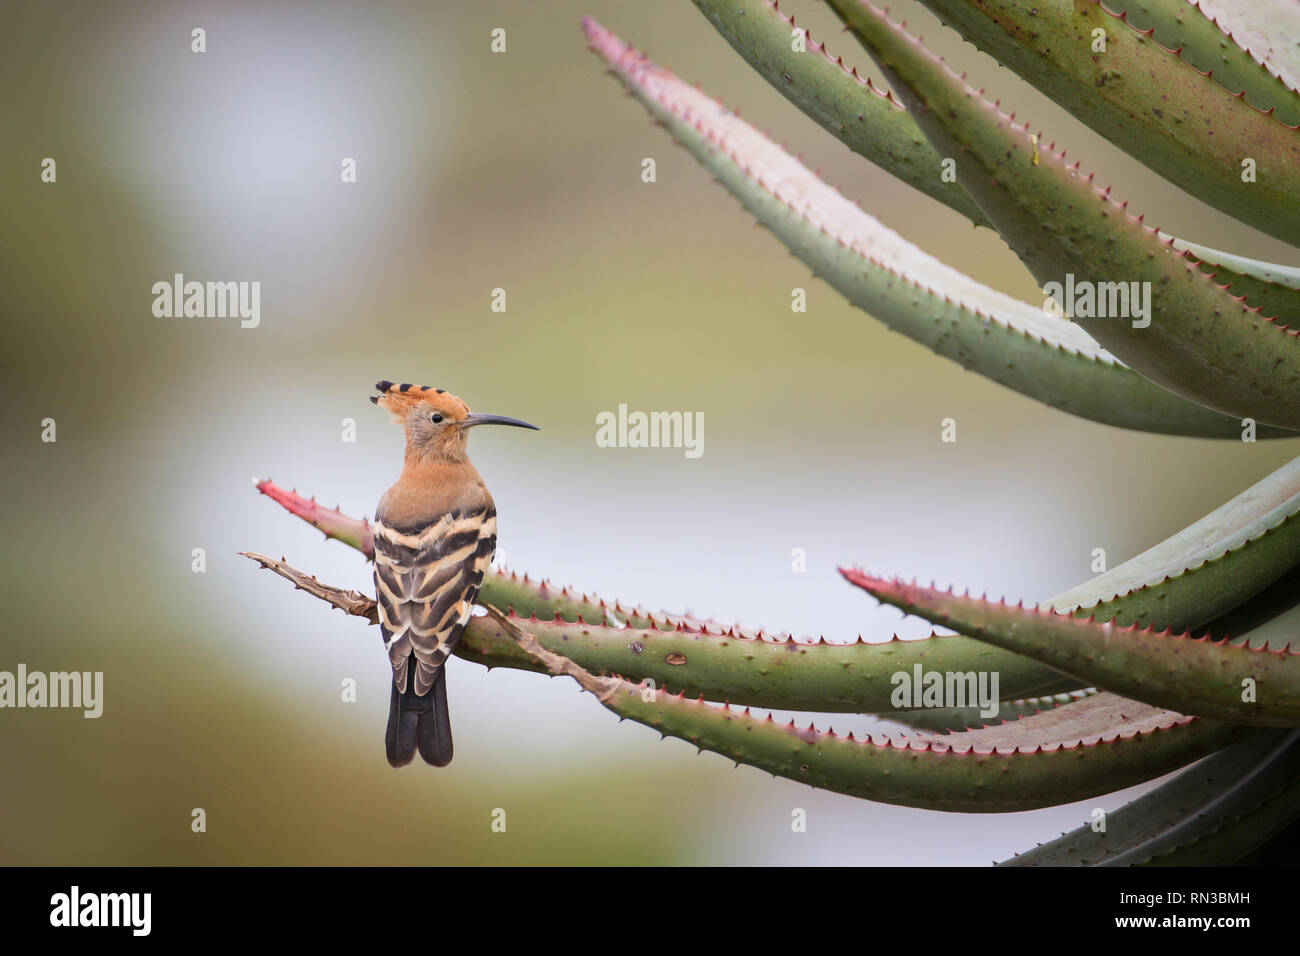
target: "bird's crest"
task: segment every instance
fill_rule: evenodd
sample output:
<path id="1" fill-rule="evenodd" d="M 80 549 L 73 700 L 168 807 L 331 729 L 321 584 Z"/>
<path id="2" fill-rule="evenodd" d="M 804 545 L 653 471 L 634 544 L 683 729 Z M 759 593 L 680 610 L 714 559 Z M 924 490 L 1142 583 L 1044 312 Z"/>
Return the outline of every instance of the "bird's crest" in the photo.
<path id="1" fill-rule="evenodd" d="M 443 415 L 450 421 L 461 421 L 470 413 L 466 403 L 458 397 L 444 390 L 427 386 L 412 385 L 408 383 L 398 384 L 385 380 L 377 383 L 375 387 L 381 394 L 369 397 L 372 402 L 392 412 L 395 421 L 404 421 L 411 408 L 418 403 L 425 405 Z"/>

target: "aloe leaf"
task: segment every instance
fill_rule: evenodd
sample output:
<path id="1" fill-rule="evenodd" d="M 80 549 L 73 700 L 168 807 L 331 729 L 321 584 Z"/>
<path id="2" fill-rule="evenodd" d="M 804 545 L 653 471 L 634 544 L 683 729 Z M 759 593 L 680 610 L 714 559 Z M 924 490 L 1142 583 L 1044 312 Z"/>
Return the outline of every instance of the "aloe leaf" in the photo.
<path id="1" fill-rule="evenodd" d="M 886 603 L 972 637 L 1033 658 L 1080 680 L 1157 706 L 1243 724 L 1266 726 L 1300 726 L 1300 652 L 1259 648 L 1162 631 L 995 602 L 869 575 L 857 570 L 842 569 L 847 580 Z"/>
<path id="2" fill-rule="evenodd" d="M 1242 863 L 1253 851 L 1267 848 L 1269 841 L 1300 819 L 1300 763 L 1293 755 L 1287 768 L 1289 776 L 1275 782 L 1272 791 L 1261 796 L 1258 802 L 1214 829 L 1197 833 L 1185 842 L 1145 858 L 1151 849 L 1144 847 L 1131 854 L 1133 861 L 1118 862 L 1113 865 L 1154 866 L 1204 866 Z"/>
<path id="3" fill-rule="evenodd" d="M 1300 592 L 1300 567 L 1299 565 L 1245 603 L 1218 617 L 1205 626 L 1213 638 L 1226 638 L 1235 642 L 1247 642 L 1240 635 L 1250 634 L 1249 644 L 1260 648 L 1266 644 L 1276 648 L 1285 647 L 1300 648 L 1300 603 L 1296 600 Z"/>
<path id="4" fill-rule="evenodd" d="M 563 614 L 569 621 L 582 617 L 589 621 L 613 620 L 639 627 L 672 627 L 676 621 L 665 615 L 657 616 L 640 608 L 628 608 L 575 593 L 566 588 L 557 588 L 545 581 L 531 580 L 527 577 L 492 569 L 486 575 L 481 591 L 483 599 L 514 608 L 526 614 Z M 269 479 L 254 479 L 253 483 L 258 492 L 269 497 L 291 513 L 322 531 L 327 539 L 338 540 L 359 551 L 368 559 L 373 559 L 372 529 L 367 519 L 354 518 L 337 509 L 327 508 L 293 490 L 284 489 Z"/>
<path id="5" fill-rule="evenodd" d="M 942 161 L 901 104 L 830 52 L 769 0 L 694 0 L 695 4 L 722 36 L 759 74 L 800 109 L 856 153 L 980 225 L 992 225 L 960 184 L 942 175 Z M 1195 257 L 1218 282 L 1283 323 L 1300 328 L 1300 270 L 1238 256 L 1176 238 L 1173 245 Z M 803 31 L 805 52 L 795 52 L 794 31 Z"/>
<path id="6" fill-rule="evenodd" d="M 668 691 L 745 705 L 807 711 L 860 713 L 893 708 L 894 674 L 922 671 L 998 673 L 1000 693 L 1027 696 L 1061 684 L 1060 675 L 1034 661 L 961 637 L 936 637 L 928 640 L 843 644 L 745 637 L 733 633 L 715 634 L 681 624 L 666 629 L 607 626 L 582 620 L 563 621 L 557 612 L 554 621 L 520 617 L 518 623 L 549 651 L 562 654 L 589 671 L 647 680 Z M 454 653 L 461 658 L 488 666 L 540 670 L 489 618 L 472 617 Z M 284 562 L 256 552 L 240 552 L 306 592 L 350 614 L 376 622 L 375 601 L 361 593 L 327 586 Z M 488 604 L 486 581 L 478 602 Z M 523 587 L 519 592 L 528 598 L 534 593 Z"/>
<path id="7" fill-rule="evenodd" d="M 488 615 L 470 619 L 456 653 L 465 657 L 467 647 L 495 641 L 491 659 L 506 666 L 573 677 L 615 713 L 749 765 L 814 786 L 869 799 L 935 809 L 999 812 L 1053 805 L 1126 787 L 1166 772 L 1222 747 L 1241 736 L 1242 728 L 1165 711 L 1100 693 L 1015 722 L 956 734 L 927 734 L 899 739 L 838 737 L 758 718 L 726 706 L 716 707 L 666 691 L 649 681 L 635 684 L 614 675 L 598 676 L 582 667 L 563 643 L 556 651 L 544 646 L 535 621 L 504 615 L 488 604 Z M 377 620 L 374 601 L 357 592 L 331 587 L 277 560 L 250 551 L 241 553 L 294 583 L 298 588 L 372 624 Z"/>
<path id="8" fill-rule="evenodd" d="M 1225 212 L 1292 244 L 1300 244 L 1300 224 L 1294 212 L 1300 204 L 1300 136 L 1296 128 L 1223 88 L 1217 81 L 1092 0 L 924 0 L 925 5 L 961 34 L 1074 114 L 1077 118 L 1180 187 Z M 1243 163 L 1249 157 L 1255 164 L 1255 181 L 1243 181 Z M 1293 113 L 1297 99 L 1292 93 L 1286 115 Z M 853 0 L 832 0 L 839 10 Z M 997 222 L 976 194 L 975 201 Z M 1103 51 L 1096 31 L 1102 31 Z"/>
<path id="9" fill-rule="evenodd" d="M 937 636 L 922 640 L 848 644 L 797 642 L 787 635 L 769 636 L 683 616 L 629 607 L 512 574 L 489 571 L 480 594 L 481 600 L 537 617 L 562 616 L 564 620 L 538 622 L 538 638 L 551 650 L 568 654 L 589 670 L 657 681 L 661 687 L 741 704 L 823 712 L 881 712 L 893 710 L 893 675 L 915 671 L 999 673 L 999 693 L 1010 698 L 1059 693 L 1079 687 L 1044 664 L 967 637 Z M 1286 572 L 1285 538 L 1270 529 L 1300 508 L 1300 463 L 1299 459 L 1272 474 L 1175 536 L 1084 584 L 1063 593 L 1043 605 L 1063 612 L 1082 607 L 1095 617 L 1112 616 L 1120 623 L 1179 628 L 1198 626 L 1239 605 Z M 364 522 L 320 506 L 267 480 L 258 489 L 290 511 L 343 541 L 362 542 Z M 458 653 L 489 666 L 519 666 L 524 662 L 513 647 L 473 618 Z M 1294 534 L 1298 522 L 1286 523 L 1287 535 Z"/>
<path id="10" fill-rule="evenodd" d="M 1202 625 L 1226 613 L 1272 585 L 1300 562 L 1300 458 L 1295 458 L 1193 524 L 1132 559 L 1048 601 L 1044 607 L 1060 612 L 1071 611 L 1120 624 L 1179 630 Z"/>
<path id="11" fill-rule="evenodd" d="M 1212 277 L 1217 284 L 1225 286 L 1232 295 L 1244 298 L 1249 305 L 1259 308 L 1264 315 L 1276 316 L 1277 323 L 1300 329 L 1300 269 L 1234 255 L 1159 233 L 1160 238 L 1171 243 L 1173 248 L 1180 250 L 1206 274 Z"/>
<path id="12" fill-rule="evenodd" d="M 646 701 L 639 686 L 627 684 L 604 704 L 616 713 L 734 760 L 801 783 L 870 800 L 929 809 L 968 812 L 1012 812 L 1072 802 L 1143 782 L 1220 748 L 1242 733 L 1238 727 L 1146 709 L 1132 702 L 1097 714 L 1087 734 L 1055 732 L 1052 721 L 1064 720 L 1066 709 L 1090 704 L 1095 698 L 994 728 L 954 734 L 888 739 L 840 737 L 752 716 L 748 713 L 661 693 Z"/>
<path id="13" fill-rule="evenodd" d="M 487 572 L 481 591 L 483 600 L 513 608 L 520 613 L 550 616 L 559 614 L 569 621 L 607 622 L 615 625 L 672 630 L 679 622 L 698 628 L 701 623 L 689 616 L 648 610 L 642 607 L 628 606 L 585 595 L 564 587 L 557 587 L 544 579 L 534 579 L 508 571 L 492 569 Z M 326 539 L 337 540 L 357 550 L 368 560 L 374 559 L 372 529 L 367 519 L 351 517 L 338 509 L 321 506 L 316 500 L 277 485 L 270 479 L 252 479 L 258 492 L 270 498 L 288 511 L 324 533 Z M 763 636 L 761 631 L 750 632 L 713 622 L 705 622 L 718 633 L 730 631 L 746 636 Z"/>
<path id="14" fill-rule="evenodd" d="M 941 355 L 1017 391 L 1079 416 L 1117 426 L 1176 434 L 1240 439 L 1241 423 L 1173 395 L 1116 362 L 1075 325 L 980 284 L 921 251 L 854 205 L 770 140 L 712 99 L 639 54 L 589 18 L 583 24 L 592 47 L 656 118 L 796 255 L 858 307 Z M 1269 430 L 1274 438 L 1290 433 Z"/>
<path id="15" fill-rule="evenodd" d="M 911 675 L 917 667 L 924 673 L 997 673 L 999 693 L 1016 696 L 1037 694 L 1040 689 L 1059 685 L 1061 676 L 1024 657 L 1012 655 L 963 638 L 936 637 L 920 641 L 838 643 L 748 638 L 690 630 L 683 626 L 673 630 L 617 629 L 582 623 L 521 619 L 521 625 L 546 647 L 599 674 L 617 674 L 637 680 L 649 679 L 671 692 L 749 706 L 828 713 L 861 713 L 893 709 L 897 674 Z M 482 621 L 472 635 L 467 628 L 462 656 L 488 664 L 505 663 L 495 655 L 506 641 Z"/>
<path id="16" fill-rule="evenodd" d="M 1300 8 L 1291 0 L 1187 0 L 1199 6 L 1203 14 L 1213 20 L 1239 45 L 1247 49 L 1293 89 L 1300 89 Z"/>
<path id="17" fill-rule="evenodd" d="M 917 729 L 944 733 L 982 727 L 990 723 L 978 707 L 950 707 L 886 712 L 877 713 L 877 717 Z M 1092 688 L 1056 694 L 999 702 L 997 717 L 998 722 L 1016 720 L 1058 707 L 1097 694 Z"/>
<path id="18" fill-rule="evenodd" d="M 1041 284 L 1059 295 L 1068 312 L 1104 346 L 1144 376 L 1187 398 L 1231 415 L 1294 429 L 1300 426 L 1300 348 L 1296 335 L 1233 297 L 1119 204 L 1055 152 L 984 99 L 875 8 L 856 0 L 830 0 L 886 73 L 922 129 L 941 154 L 957 157 L 957 176 Z M 1132 289 L 1138 309 L 1118 297 Z M 1098 308 L 1098 292 L 1106 304 Z"/>
<path id="19" fill-rule="evenodd" d="M 1010 812 L 1068 802 L 1125 787 L 1173 769 L 1228 744 L 1242 734 L 1241 728 L 1177 714 L 1102 694 L 997 727 L 955 734 L 861 740 L 759 718 L 727 706 L 716 706 L 617 678 L 591 675 L 565 656 L 544 649 L 520 623 L 489 606 L 489 615 L 525 651 L 554 673 L 571 676 L 613 713 L 747 765 L 818 788 L 877 801 L 933 809 L 973 812 Z"/>
<path id="20" fill-rule="evenodd" d="M 260 493 L 270 498 L 299 518 L 321 531 L 327 540 L 332 539 L 337 540 L 359 551 L 368 559 L 373 559 L 373 529 L 366 518 L 356 519 L 346 515 L 337 508 L 329 508 L 319 505 L 314 496 L 307 498 L 292 490 L 282 488 L 268 478 L 264 479 L 252 478 L 253 486 Z"/>
<path id="21" fill-rule="evenodd" d="M 1279 71 L 1248 50 L 1221 25 L 1194 3 L 1183 0 L 1103 0 L 1103 5 L 1109 12 L 1122 18 L 1133 28 L 1149 35 L 1163 47 L 1177 51 L 1182 60 L 1198 70 L 1211 73 L 1214 81 L 1231 93 L 1242 93 L 1248 103 L 1263 111 L 1273 109 L 1280 120 L 1293 126 L 1300 121 L 1300 99 L 1294 87 L 1281 78 Z"/>
<path id="22" fill-rule="evenodd" d="M 991 227 L 989 220 L 958 183 L 941 175 L 941 160 L 901 104 L 827 51 L 825 44 L 816 41 L 770 0 L 692 0 L 728 43 L 766 80 L 810 118 L 847 145 L 850 150 L 978 224 Z M 795 50 L 795 31 L 803 32 L 804 52 Z"/>
<path id="23" fill-rule="evenodd" d="M 1088 824 L 999 864 L 1011 867 L 1124 865 L 1146 862 L 1154 856 L 1217 830 L 1244 815 L 1277 792 L 1300 779 L 1300 732 L 1285 730 L 1259 731 L 1222 749 L 1129 804 L 1107 814 L 1103 831 Z M 1221 865 L 1232 863 L 1245 854 L 1240 846 L 1211 862 Z M 1252 842 L 1260 843 L 1272 835 L 1268 832 L 1255 831 Z M 1300 814 L 1300 802 L 1293 802 L 1294 813 Z"/>

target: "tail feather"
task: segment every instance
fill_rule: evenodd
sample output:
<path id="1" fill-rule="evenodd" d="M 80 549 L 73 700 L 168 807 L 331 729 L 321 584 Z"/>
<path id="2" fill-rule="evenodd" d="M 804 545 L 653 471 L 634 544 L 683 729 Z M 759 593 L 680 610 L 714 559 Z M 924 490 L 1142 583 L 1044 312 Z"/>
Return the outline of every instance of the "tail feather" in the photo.
<path id="1" fill-rule="evenodd" d="M 427 694 L 419 696 L 414 693 L 414 680 L 410 680 L 406 692 L 398 691 L 394 684 L 391 692 L 389 717 L 386 735 L 386 749 L 388 762 L 394 767 L 403 767 L 411 762 L 417 749 L 424 761 L 436 767 L 446 766 L 452 760 L 453 748 L 446 692 L 445 668 L 439 668 L 434 681 Z"/>
<path id="2" fill-rule="evenodd" d="M 452 761 L 453 745 L 450 727 L 445 675 L 445 668 L 439 668 L 436 679 L 427 696 L 432 699 L 432 706 L 420 715 L 417 726 L 417 744 L 421 757 L 428 763 L 436 767 L 444 767 Z"/>
<path id="3" fill-rule="evenodd" d="M 418 715 L 404 706 L 406 694 L 398 690 L 395 684 L 391 684 L 390 710 L 385 739 L 387 759 L 392 767 L 397 768 L 405 766 L 411 762 L 415 752 Z"/>

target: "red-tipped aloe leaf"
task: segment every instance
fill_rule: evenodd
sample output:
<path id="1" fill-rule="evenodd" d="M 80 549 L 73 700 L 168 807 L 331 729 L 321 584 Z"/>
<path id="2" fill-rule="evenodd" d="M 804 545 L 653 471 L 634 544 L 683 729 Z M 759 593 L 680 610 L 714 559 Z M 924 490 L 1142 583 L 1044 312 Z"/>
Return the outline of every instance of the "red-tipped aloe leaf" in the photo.
<path id="1" fill-rule="evenodd" d="M 624 630 L 585 624 L 567 629 L 549 621 L 538 636 L 550 649 L 571 654 L 590 670 L 656 680 L 662 688 L 752 705 L 831 712 L 892 710 L 893 675 L 920 666 L 926 671 L 1000 673 L 1000 692 L 1008 698 L 1056 693 L 1079 686 L 1038 662 L 967 637 L 936 636 L 925 640 L 850 644 L 806 643 L 711 622 L 611 603 L 517 575 L 489 572 L 480 596 L 522 614 L 597 622 L 626 623 Z M 1298 522 L 1285 519 L 1300 508 L 1300 463 L 1299 459 L 1274 473 L 1172 538 L 1044 604 L 1062 612 L 1084 606 L 1087 613 L 1162 628 L 1199 626 L 1250 599 L 1299 560 Z M 266 481 L 264 491 L 292 513 L 326 527 L 341 541 L 360 541 L 364 522 L 333 511 L 326 517 L 308 500 Z M 485 630 L 479 644 L 479 625 L 472 623 L 462 644 L 462 655 L 489 665 L 521 666 L 517 652 Z"/>
<path id="2" fill-rule="evenodd" d="M 1084 682 L 1158 706 L 1238 723 L 1265 726 L 1300 726 L 1300 652 L 1237 645 L 1165 631 L 1158 631 L 989 601 L 843 569 L 846 579 L 884 602 L 970 636 L 1038 660 Z"/>
<path id="3" fill-rule="evenodd" d="M 373 559 L 373 531 L 367 519 L 355 519 L 338 510 L 320 506 L 314 497 L 309 499 L 292 490 L 283 489 L 270 480 L 253 478 L 253 485 L 259 493 L 267 496 L 293 514 L 319 530 L 329 539 L 335 539 L 359 551 L 368 559 Z"/>
<path id="4" fill-rule="evenodd" d="M 563 621 L 556 610 L 554 621 L 519 617 L 516 622 L 549 651 L 562 654 L 592 673 L 648 680 L 667 691 L 752 706 L 816 712 L 868 712 L 892 709 L 896 674 L 913 672 L 998 673 L 1000 695 L 1035 694 L 1060 683 L 1060 675 L 1036 662 L 966 638 L 952 637 L 920 641 L 841 644 L 712 633 L 680 624 L 667 629 L 607 626 L 582 620 Z M 528 670 L 539 669 L 490 618 L 472 616 L 455 651 L 456 656 L 490 667 L 502 666 Z M 241 553 L 291 582 L 294 586 L 340 609 L 375 623 L 374 600 L 364 595 L 327 586 L 282 561 L 254 552 Z"/>
<path id="5" fill-rule="evenodd" d="M 643 627 L 672 627 L 674 621 L 638 608 L 627 608 L 575 593 L 566 588 L 557 588 L 547 582 L 494 569 L 487 572 L 481 592 L 484 600 L 515 608 L 525 614 L 562 614 L 570 621 L 580 616 L 592 621 L 605 621 L 611 615 L 620 622 Z M 335 539 L 359 551 L 368 559 L 373 559 L 372 528 L 367 520 L 354 518 L 338 510 L 321 507 L 315 500 L 278 486 L 270 479 L 253 479 L 258 491 L 275 501 L 291 513 L 322 531 L 327 539 Z"/>

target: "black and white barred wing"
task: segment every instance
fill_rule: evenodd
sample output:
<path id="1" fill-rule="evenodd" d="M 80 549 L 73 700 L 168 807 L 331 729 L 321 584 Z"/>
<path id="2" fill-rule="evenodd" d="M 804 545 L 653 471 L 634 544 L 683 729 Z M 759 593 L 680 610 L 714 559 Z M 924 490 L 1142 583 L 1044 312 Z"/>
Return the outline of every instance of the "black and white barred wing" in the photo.
<path id="1" fill-rule="evenodd" d="M 375 576 L 380 625 L 394 672 L 394 683 L 399 691 L 406 692 L 412 660 L 414 664 L 414 688 L 417 696 L 426 694 L 438 671 L 459 641 L 496 547 L 496 516 L 494 507 L 474 511 L 449 513 L 422 528 L 397 528 L 377 519 L 374 526 Z"/>

